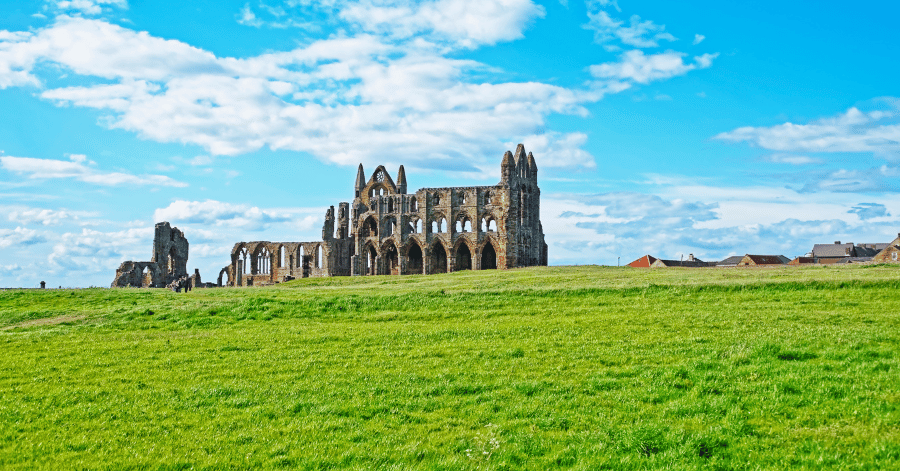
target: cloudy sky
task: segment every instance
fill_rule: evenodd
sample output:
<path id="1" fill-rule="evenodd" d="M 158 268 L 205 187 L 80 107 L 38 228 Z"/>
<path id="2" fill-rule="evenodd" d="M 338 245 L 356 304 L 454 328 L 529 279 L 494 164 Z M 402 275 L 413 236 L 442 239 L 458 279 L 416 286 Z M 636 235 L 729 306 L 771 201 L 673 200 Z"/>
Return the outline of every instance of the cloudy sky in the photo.
<path id="1" fill-rule="evenodd" d="M 322 219 L 327 206 L 351 200 L 356 166 L 406 166 L 410 188 L 495 184 L 503 152 L 522 142 L 536 157 L 542 194 L 542 215 L 551 264 L 623 264 L 645 254 L 674 259 L 690 252 L 707 261 L 745 253 L 802 255 L 816 242 L 888 242 L 900 231 L 900 104 L 897 76 L 900 55 L 895 32 L 900 3 L 893 1 L 847 2 L 584 0 L 434 0 L 292 0 L 140 2 L 132 0 L 25 0 L 0 3 L 0 286 L 108 286 L 121 260 L 149 260 L 154 222 L 166 220 L 184 230 L 191 244 L 189 267 L 213 282 L 235 242 L 243 240 L 308 241 L 320 239 Z"/>

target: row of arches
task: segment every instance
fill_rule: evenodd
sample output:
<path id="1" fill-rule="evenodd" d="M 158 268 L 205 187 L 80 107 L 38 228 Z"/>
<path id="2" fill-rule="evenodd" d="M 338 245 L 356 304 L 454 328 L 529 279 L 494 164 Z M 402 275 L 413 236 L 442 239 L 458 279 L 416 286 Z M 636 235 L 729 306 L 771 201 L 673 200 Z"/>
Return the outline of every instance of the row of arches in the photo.
<path id="1" fill-rule="evenodd" d="M 363 257 L 361 271 L 366 275 L 391 274 L 389 275 L 444 273 L 451 271 L 470 270 L 476 268 L 483 269 L 496 269 L 498 265 L 497 251 L 492 241 L 488 240 L 473 255 L 473 251 L 467 243 L 461 242 L 448 251 L 445 245 L 436 240 L 425 252 L 418 243 L 413 242 L 406 246 L 403 254 L 391 240 L 382 245 L 380 251 L 371 243 L 365 245 L 362 252 Z M 401 255 L 406 257 L 405 268 L 400 261 Z M 379 270 L 379 260 L 382 266 Z"/>
<path id="2" fill-rule="evenodd" d="M 304 246 L 300 244 L 293 253 L 283 244 L 277 247 L 277 256 L 273 256 L 267 245 L 260 245 L 252 254 L 248 247 L 244 246 L 239 249 L 233 259 L 236 272 L 245 275 L 266 275 L 273 273 L 273 262 L 275 268 L 289 268 L 294 267 L 306 270 L 313 268 L 322 268 L 324 251 L 321 244 L 317 244 L 311 254 L 306 254 Z"/>
<path id="3" fill-rule="evenodd" d="M 384 202 L 386 202 L 386 207 L 382 206 L 382 209 L 389 213 L 391 213 L 401 209 L 402 203 L 402 195 L 391 196 L 386 188 L 376 187 L 370 188 L 369 195 L 370 198 L 369 207 L 374 208 Z M 410 196 L 408 200 L 408 211 L 413 212 L 418 211 L 418 203 L 415 196 Z M 382 195 L 386 198 L 381 199 Z"/>
<path id="4" fill-rule="evenodd" d="M 396 218 L 391 217 L 385 218 L 382 224 L 382 231 L 379 231 L 379 224 L 375 217 L 371 215 L 365 219 L 360 227 L 358 234 L 363 238 L 374 237 L 389 237 L 397 233 L 398 225 Z M 430 232 L 435 234 L 444 233 L 450 230 L 445 217 L 439 216 L 430 222 Z M 480 221 L 480 232 L 497 232 L 497 224 L 493 216 L 485 216 Z M 463 216 L 457 219 L 455 226 L 455 232 L 459 233 L 472 232 L 472 222 L 468 217 Z M 411 218 L 407 224 L 407 228 L 406 233 L 417 234 L 422 232 L 423 226 L 421 219 L 415 218 Z"/>

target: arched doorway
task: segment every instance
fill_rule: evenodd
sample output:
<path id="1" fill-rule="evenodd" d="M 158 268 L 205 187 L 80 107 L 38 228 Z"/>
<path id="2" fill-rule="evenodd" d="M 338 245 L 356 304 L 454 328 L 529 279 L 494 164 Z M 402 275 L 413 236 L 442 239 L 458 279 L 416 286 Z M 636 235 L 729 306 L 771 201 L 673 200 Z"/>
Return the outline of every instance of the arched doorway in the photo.
<path id="1" fill-rule="evenodd" d="M 141 287 L 153 287 L 152 273 L 149 266 L 146 266 L 142 272 L 142 276 Z"/>
<path id="2" fill-rule="evenodd" d="M 365 250 L 366 256 L 366 275 L 375 275 L 377 272 L 376 268 L 377 256 L 377 252 L 373 246 L 369 245 Z"/>
<path id="3" fill-rule="evenodd" d="M 227 267 L 221 270 L 218 277 L 217 284 L 219 287 L 228 286 L 232 286 L 231 278 L 229 273 Z"/>
<path id="4" fill-rule="evenodd" d="M 447 273 L 447 255 L 445 250 L 442 244 L 436 243 L 432 249 L 431 254 L 432 269 L 432 273 Z"/>
<path id="5" fill-rule="evenodd" d="M 386 274 L 395 275 L 400 275 L 400 268 L 398 252 L 395 246 L 391 241 L 384 247 L 383 256 L 385 264 L 385 270 Z"/>
<path id="6" fill-rule="evenodd" d="M 412 243 L 409 248 L 407 254 L 407 274 L 423 274 L 423 253 L 418 244 Z"/>
<path id="7" fill-rule="evenodd" d="M 458 247 L 456 253 L 456 271 L 469 270 L 473 267 L 471 265 L 472 259 L 471 253 L 468 247 L 465 243 L 461 243 Z"/>
<path id="8" fill-rule="evenodd" d="M 481 259 L 481 263 L 480 265 L 482 270 L 491 269 L 497 269 L 497 259 L 496 252 L 491 242 L 487 242 L 482 250 Z"/>

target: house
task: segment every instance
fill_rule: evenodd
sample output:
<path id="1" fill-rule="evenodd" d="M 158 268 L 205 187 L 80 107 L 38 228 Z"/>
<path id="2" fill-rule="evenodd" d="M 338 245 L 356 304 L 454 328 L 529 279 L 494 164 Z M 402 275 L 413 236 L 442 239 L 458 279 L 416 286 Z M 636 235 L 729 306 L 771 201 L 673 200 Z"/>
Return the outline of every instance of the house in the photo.
<path id="1" fill-rule="evenodd" d="M 648 254 L 628 264 L 628 266 L 636 268 L 649 268 L 652 264 L 658 260 L 658 259 Z"/>
<path id="2" fill-rule="evenodd" d="M 890 244 L 878 243 L 871 243 L 855 245 L 851 242 L 842 244 L 839 240 L 832 244 L 815 244 L 810 255 L 819 263 L 827 264 L 830 263 L 836 263 L 841 259 L 848 257 L 873 257 L 880 251 L 887 247 Z"/>
<path id="3" fill-rule="evenodd" d="M 687 260 L 664 260 L 658 259 L 649 266 L 652 268 L 675 267 L 706 267 L 715 266 L 715 262 L 705 262 L 693 256 L 694 255 L 690 253 Z"/>
<path id="4" fill-rule="evenodd" d="M 873 258 L 873 262 L 878 263 L 896 263 L 900 262 L 900 233 L 897 238 L 876 254 Z"/>
<path id="5" fill-rule="evenodd" d="M 790 259 L 782 255 L 756 255 L 746 254 L 741 260 L 737 266 L 776 266 L 785 265 L 790 262 Z"/>
<path id="6" fill-rule="evenodd" d="M 744 257 L 745 256 L 731 256 L 719 262 L 716 262 L 716 266 L 721 267 L 733 267 L 737 266 Z"/>
<path id="7" fill-rule="evenodd" d="M 873 257 L 872 261 L 876 263 L 896 263 L 900 262 L 900 243 L 886 248 Z"/>

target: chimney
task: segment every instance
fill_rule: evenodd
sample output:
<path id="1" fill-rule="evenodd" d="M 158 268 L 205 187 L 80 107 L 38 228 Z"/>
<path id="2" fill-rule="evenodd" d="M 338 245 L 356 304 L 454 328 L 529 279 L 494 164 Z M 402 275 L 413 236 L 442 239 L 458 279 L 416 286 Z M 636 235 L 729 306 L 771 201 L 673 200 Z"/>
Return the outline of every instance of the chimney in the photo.
<path id="1" fill-rule="evenodd" d="M 839 241 L 835 241 L 834 243 L 835 245 L 839 245 L 842 243 Z"/>
<path id="2" fill-rule="evenodd" d="M 694 256 L 693 254 L 689 254 L 688 259 L 688 261 L 692 261 L 694 260 Z"/>

